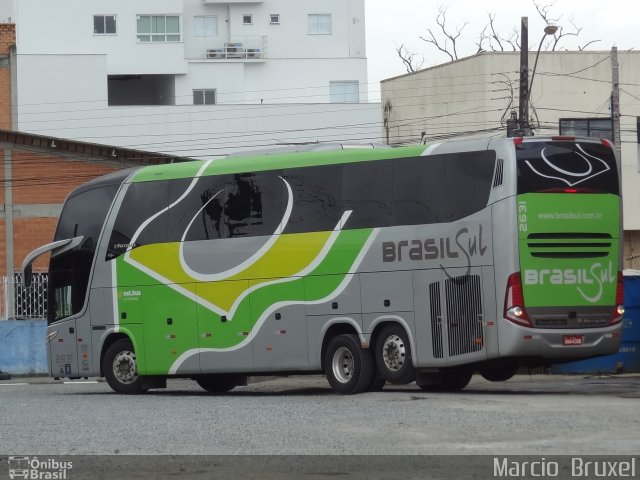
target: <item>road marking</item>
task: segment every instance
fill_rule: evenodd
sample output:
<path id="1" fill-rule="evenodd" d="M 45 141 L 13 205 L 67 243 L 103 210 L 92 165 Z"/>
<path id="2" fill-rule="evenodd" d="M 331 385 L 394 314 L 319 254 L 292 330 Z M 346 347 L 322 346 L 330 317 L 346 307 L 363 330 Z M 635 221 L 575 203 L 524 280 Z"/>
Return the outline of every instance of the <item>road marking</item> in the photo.
<path id="1" fill-rule="evenodd" d="M 96 384 L 99 382 L 97 381 L 65 381 L 62 383 L 67 384 Z"/>
<path id="2" fill-rule="evenodd" d="M 18 386 L 27 385 L 27 383 L 0 383 L 0 385 L 5 386 Z"/>

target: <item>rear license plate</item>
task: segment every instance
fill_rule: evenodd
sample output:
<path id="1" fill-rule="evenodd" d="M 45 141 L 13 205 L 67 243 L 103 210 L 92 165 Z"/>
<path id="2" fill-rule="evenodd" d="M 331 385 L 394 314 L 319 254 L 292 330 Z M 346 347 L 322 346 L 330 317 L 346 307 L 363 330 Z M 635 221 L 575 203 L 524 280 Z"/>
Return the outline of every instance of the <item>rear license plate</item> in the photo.
<path id="1" fill-rule="evenodd" d="M 567 346 L 576 345 L 583 345 L 584 340 L 584 336 L 572 335 L 567 335 L 563 337 L 563 345 Z"/>

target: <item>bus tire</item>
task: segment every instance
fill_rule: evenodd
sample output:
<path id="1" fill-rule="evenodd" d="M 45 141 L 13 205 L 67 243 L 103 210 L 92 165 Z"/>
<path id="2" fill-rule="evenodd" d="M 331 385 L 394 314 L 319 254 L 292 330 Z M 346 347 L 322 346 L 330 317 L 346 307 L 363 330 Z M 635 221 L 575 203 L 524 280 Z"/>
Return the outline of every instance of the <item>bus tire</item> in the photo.
<path id="1" fill-rule="evenodd" d="M 506 381 L 510 379 L 516 374 L 519 369 L 519 365 L 507 364 L 505 365 L 497 365 L 485 366 L 479 369 L 480 375 L 487 380 L 493 382 L 499 382 Z"/>
<path id="2" fill-rule="evenodd" d="M 370 350 L 362 348 L 357 335 L 342 334 L 333 338 L 330 342 L 325 353 L 324 362 L 325 373 L 331 387 L 336 393 L 348 395 L 360 393 L 366 391 L 372 383 L 374 372 L 374 361 Z"/>
<path id="3" fill-rule="evenodd" d="M 397 324 L 394 324 L 384 327 L 378 336 L 375 345 L 375 359 L 377 369 L 382 378 L 393 384 L 403 385 L 411 383 L 415 380 L 415 370 L 412 363 L 411 349 L 407 334 L 403 327 Z"/>
<path id="4" fill-rule="evenodd" d="M 368 391 L 370 392 L 381 391 L 386 383 L 386 380 L 382 377 L 376 372 L 375 372 L 373 376 L 372 380 L 367 390 Z"/>
<path id="5" fill-rule="evenodd" d="M 218 394 L 226 393 L 232 390 L 237 386 L 241 384 L 246 384 L 246 379 L 243 383 L 243 378 L 236 375 L 205 375 L 194 378 L 199 386 L 208 392 Z"/>
<path id="6" fill-rule="evenodd" d="M 454 368 L 447 372 L 446 372 L 443 378 L 443 386 L 444 391 L 450 392 L 454 392 L 459 391 L 465 388 L 469 383 L 473 375 L 473 371 L 469 369 L 463 368 Z"/>
<path id="7" fill-rule="evenodd" d="M 442 371 L 440 381 L 437 383 L 417 383 L 422 390 L 429 392 L 456 392 L 465 388 L 469 383 L 473 374 L 472 370 L 465 368 L 453 368 Z"/>
<path id="8" fill-rule="evenodd" d="M 103 370 L 106 380 L 109 385 L 116 393 L 127 394 L 137 394 L 144 393 L 147 389 L 143 377 L 138 374 L 137 367 L 136 357 L 132 342 L 129 338 L 120 338 L 107 348 L 103 361 Z"/>

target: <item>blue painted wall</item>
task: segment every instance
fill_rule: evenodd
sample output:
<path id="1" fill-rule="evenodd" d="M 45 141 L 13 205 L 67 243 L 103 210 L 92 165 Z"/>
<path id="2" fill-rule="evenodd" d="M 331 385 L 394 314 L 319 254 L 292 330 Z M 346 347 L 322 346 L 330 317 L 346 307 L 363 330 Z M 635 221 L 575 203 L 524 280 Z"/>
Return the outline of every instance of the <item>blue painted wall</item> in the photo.
<path id="1" fill-rule="evenodd" d="M 0 322 L 0 370 L 15 375 L 48 374 L 45 348 L 46 320 L 8 320 Z"/>
<path id="2" fill-rule="evenodd" d="M 640 372 L 640 276 L 624 276 L 624 300 L 625 312 L 621 337 L 622 341 L 620 351 L 612 355 L 558 365 L 554 365 L 551 369 L 552 373 L 567 374 L 623 373 L 635 373 Z"/>

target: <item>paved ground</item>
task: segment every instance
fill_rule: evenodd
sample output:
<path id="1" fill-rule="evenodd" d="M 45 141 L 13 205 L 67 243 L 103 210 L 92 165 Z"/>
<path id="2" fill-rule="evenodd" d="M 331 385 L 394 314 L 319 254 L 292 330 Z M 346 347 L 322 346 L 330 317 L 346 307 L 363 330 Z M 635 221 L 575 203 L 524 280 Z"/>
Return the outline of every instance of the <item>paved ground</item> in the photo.
<path id="1" fill-rule="evenodd" d="M 46 378 L 15 379 L 0 382 L 0 455 L 183 455 L 400 455 L 469 454 L 550 456 L 559 454 L 578 455 L 637 455 L 640 451 L 640 375 L 599 377 L 540 376 L 519 376 L 505 383 L 490 383 L 475 377 L 465 391 L 455 394 L 425 393 L 415 386 L 385 387 L 384 391 L 350 396 L 334 395 L 323 377 L 285 377 L 239 387 L 228 395 L 209 395 L 188 379 L 170 381 L 166 390 L 157 390 L 141 396 L 123 396 L 112 393 L 106 383 L 61 382 Z M 102 469 L 117 471 L 118 457 L 103 457 L 91 462 L 94 476 Z M 216 463 L 220 472 L 237 467 L 227 456 Z M 360 457 L 338 457 L 349 472 Z M 158 468 L 158 460 L 135 460 L 140 467 Z M 195 462 L 177 459 L 171 463 L 184 469 Z M 299 457 L 302 466 L 326 457 Z M 414 462 L 417 474 L 424 469 L 415 458 L 402 464 Z M 204 474 L 210 470 L 201 465 L 197 471 Z M 367 460 L 366 465 L 373 469 L 374 461 Z M 383 466 L 387 457 L 377 457 Z M 196 463 L 206 463 L 203 456 Z"/>

